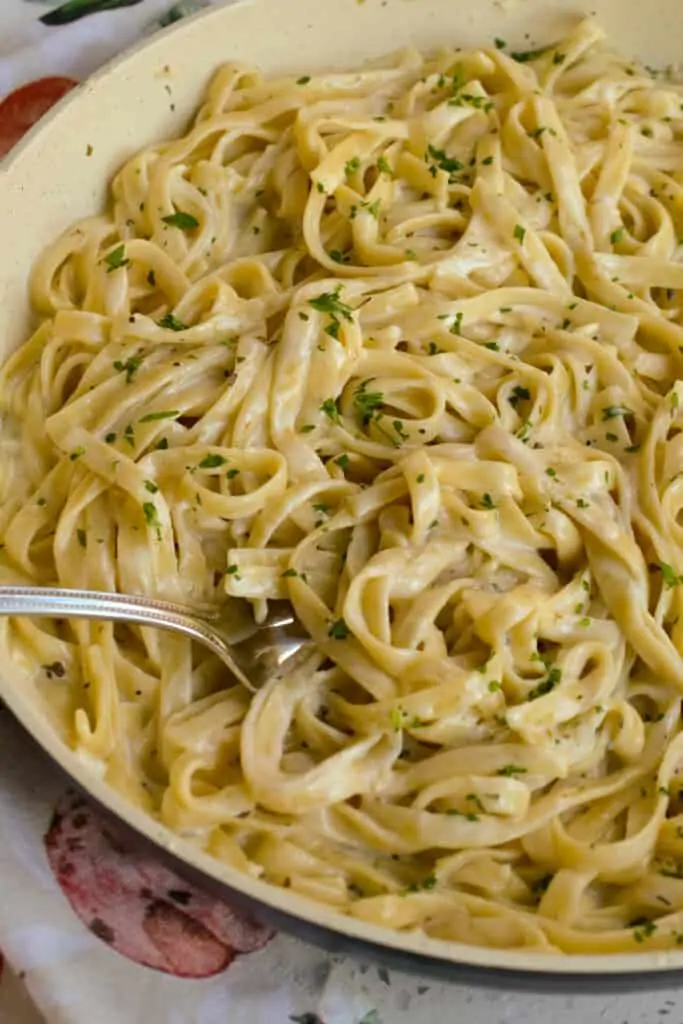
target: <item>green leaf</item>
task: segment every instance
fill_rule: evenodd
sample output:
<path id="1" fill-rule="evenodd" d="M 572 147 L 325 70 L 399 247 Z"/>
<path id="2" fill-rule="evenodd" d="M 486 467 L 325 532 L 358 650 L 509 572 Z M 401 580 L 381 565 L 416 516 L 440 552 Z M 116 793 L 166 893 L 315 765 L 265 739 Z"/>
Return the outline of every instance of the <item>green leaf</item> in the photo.
<path id="1" fill-rule="evenodd" d="M 376 410 L 382 406 L 384 402 L 384 396 L 380 391 L 367 392 L 367 386 L 372 382 L 373 378 L 368 378 L 361 383 L 355 393 L 353 401 L 355 406 L 362 414 L 364 424 L 366 424 L 372 419 L 375 414 Z"/>
<path id="2" fill-rule="evenodd" d="M 169 312 L 162 317 L 157 323 L 160 327 L 174 331 L 183 331 L 188 329 L 187 325 L 178 319 L 171 313 Z"/>
<path id="3" fill-rule="evenodd" d="M 431 158 L 441 170 L 449 173 L 453 173 L 464 169 L 464 165 L 459 160 L 447 156 L 444 150 L 437 149 L 433 145 L 429 144 L 427 150 L 427 158 Z"/>
<path id="4" fill-rule="evenodd" d="M 544 55 L 549 48 L 547 47 L 536 49 L 525 51 L 514 52 L 509 55 L 515 60 L 520 63 L 525 63 L 535 61 Z"/>
<path id="5" fill-rule="evenodd" d="M 174 214 L 163 217 L 162 219 L 165 224 L 176 227 L 182 230 L 191 230 L 199 227 L 199 221 L 192 215 L 183 211 L 176 211 Z"/>
<path id="6" fill-rule="evenodd" d="M 512 764 L 508 764 L 497 770 L 496 774 L 505 777 L 512 777 L 519 774 L 527 773 L 527 769 L 524 767 Z"/>
<path id="7" fill-rule="evenodd" d="M 675 569 L 670 565 L 666 563 L 662 563 L 660 567 L 664 583 L 669 589 L 680 585 L 683 581 L 683 576 L 676 573 Z"/>
<path id="8" fill-rule="evenodd" d="M 529 702 L 551 693 L 560 683 L 562 674 L 560 668 L 551 668 L 548 673 L 548 676 L 531 691 L 528 697 Z"/>
<path id="9" fill-rule="evenodd" d="M 328 636 L 335 639 L 342 640 L 347 638 L 350 632 L 350 631 L 343 617 L 332 622 L 328 631 Z"/>
<path id="10" fill-rule="evenodd" d="M 107 273 L 110 273 L 117 269 L 122 268 L 128 265 L 130 261 L 125 257 L 125 245 L 121 244 L 104 257 L 104 262 L 107 266 Z"/>
<path id="11" fill-rule="evenodd" d="M 335 398 L 329 398 L 324 400 L 320 407 L 320 408 L 333 423 L 340 423 L 340 417 Z"/>
<path id="12" fill-rule="evenodd" d="M 334 317 L 340 317 L 352 323 L 353 317 L 353 309 L 339 299 L 342 285 L 338 285 L 333 292 L 324 293 L 313 299 L 309 300 L 309 305 L 318 311 Z"/>
<path id="13" fill-rule="evenodd" d="M 117 359 L 113 364 L 115 370 L 126 373 L 126 383 L 130 384 L 133 380 L 143 360 L 143 355 L 136 354 L 128 358 L 125 362 Z"/>
<path id="14" fill-rule="evenodd" d="M 217 468 L 225 464 L 227 460 L 219 454 L 208 454 L 199 464 L 199 469 L 210 469 Z"/>
<path id="15" fill-rule="evenodd" d="M 44 15 L 38 20 L 43 24 L 49 26 L 59 26 L 74 22 L 85 16 L 103 11 L 114 10 L 120 8 L 138 5 L 142 0 L 68 0 L 55 10 Z"/>

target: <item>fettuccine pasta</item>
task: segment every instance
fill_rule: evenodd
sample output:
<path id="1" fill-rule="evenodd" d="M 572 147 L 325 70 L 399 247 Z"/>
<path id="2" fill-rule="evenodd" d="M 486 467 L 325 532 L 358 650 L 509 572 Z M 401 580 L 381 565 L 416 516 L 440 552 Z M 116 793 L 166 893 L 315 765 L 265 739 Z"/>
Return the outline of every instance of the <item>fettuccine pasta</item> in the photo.
<path id="1" fill-rule="evenodd" d="M 573 953 L 665 949 L 683 941 L 683 384 L 683 89 L 667 76 L 615 57 L 591 20 L 558 45 L 514 55 L 502 40 L 476 51 L 405 52 L 354 73 L 265 80 L 256 69 L 231 64 L 220 71 L 186 136 L 151 148 L 128 162 L 113 180 L 109 210 L 67 231 L 38 261 L 30 287 L 40 326 L 2 369 L 1 581 L 139 593 L 204 606 L 246 600 L 262 622 L 273 599 L 290 600 L 316 651 L 252 697 L 210 654 L 166 633 L 99 623 L 0 620 L 0 656 L 15 663 L 65 741 L 126 798 L 225 863 L 368 922 L 479 945 Z"/>

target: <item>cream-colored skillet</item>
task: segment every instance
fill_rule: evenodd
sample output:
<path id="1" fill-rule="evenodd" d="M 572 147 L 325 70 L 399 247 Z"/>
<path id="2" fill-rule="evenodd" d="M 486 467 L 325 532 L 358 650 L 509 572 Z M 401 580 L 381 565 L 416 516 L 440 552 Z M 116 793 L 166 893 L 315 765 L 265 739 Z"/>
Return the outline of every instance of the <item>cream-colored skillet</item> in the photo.
<path id="1" fill-rule="evenodd" d="M 115 62 L 75 91 L 0 167 L 0 351 L 2 362 L 29 333 L 31 320 L 26 286 L 32 263 L 42 248 L 69 224 L 100 209 L 108 182 L 123 160 L 152 141 L 178 134 L 188 121 L 213 70 L 228 59 L 257 63 L 270 73 L 350 67 L 406 43 L 427 49 L 447 37 L 457 45 L 474 45 L 498 36 L 527 48 L 563 35 L 579 14 L 593 13 L 603 22 L 616 47 L 656 64 L 676 63 L 683 14 L 678 0 L 653 0 L 648 6 L 633 0 L 594 0 L 587 4 L 565 0 L 367 0 L 255 0 L 212 11 L 164 33 Z M 2 666 L 0 696 L 31 735 L 72 780 L 126 827 L 176 860 L 180 869 L 248 908 L 257 917 L 330 947 L 386 960 L 421 973 L 513 986 L 596 989 L 672 984 L 683 967 L 683 953 L 564 957 L 476 948 L 385 930 L 335 913 L 292 892 L 260 883 L 202 854 L 120 797 L 60 741 L 42 711 L 14 681 L 11 666 Z"/>

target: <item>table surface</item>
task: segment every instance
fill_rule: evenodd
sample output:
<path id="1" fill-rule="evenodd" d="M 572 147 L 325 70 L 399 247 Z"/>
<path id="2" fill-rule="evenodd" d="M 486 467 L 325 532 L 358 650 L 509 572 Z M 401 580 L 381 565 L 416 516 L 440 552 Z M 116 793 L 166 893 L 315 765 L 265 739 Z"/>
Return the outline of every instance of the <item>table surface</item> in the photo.
<path id="1" fill-rule="evenodd" d="M 393 1024 L 452 1021 L 474 1024 L 600 1024 L 683 1024 L 683 995 L 667 989 L 653 994 L 614 996 L 525 995 L 485 991 L 429 982 L 326 953 L 281 934 L 276 936 L 262 949 L 237 958 L 226 968 L 211 959 L 217 948 L 214 936 L 203 937 L 204 947 L 193 952 L 197 978 L 173 976 L 174 953 L 165 956 L 161 968 L 153 971 L 130 957 L 144 958 L 132 939 L 122 955 L 104 941 L 111 938 L 101 920 L 93 935 L 74 912 L 74 896 L 61 875 L 56 878 L 50 867 L 62 824 L 53 817 L 56 806 L 68 812 L 68 799 L 46 760 L 0 705 L 0 947 L 6 960 L 0 978 L 0 1024 L 35 1024 L 42 1020 L 63 1024 L 243 1024 L 278 1024 L 297 1020 L 305 1024 Z M 43 74 L 69 74 L 80 78 L 158 24 L 158 19 L 174 5 L 168 0 L 143 0 L 118 10 L 90 15 L 58 29 L 40 25 L 38 18 L 58 5 L 48 0 L 0 0 L 0 94 Z M 178 911 L 166 923 L 180 928 L 179 943 L 188 941 Z M 125 870 L 143 870 L 129 859 Z M 231 941 L 223 936 L 223 949 L 230 953 Z M 123 911 L 134 920 L 135 907 Z"/>

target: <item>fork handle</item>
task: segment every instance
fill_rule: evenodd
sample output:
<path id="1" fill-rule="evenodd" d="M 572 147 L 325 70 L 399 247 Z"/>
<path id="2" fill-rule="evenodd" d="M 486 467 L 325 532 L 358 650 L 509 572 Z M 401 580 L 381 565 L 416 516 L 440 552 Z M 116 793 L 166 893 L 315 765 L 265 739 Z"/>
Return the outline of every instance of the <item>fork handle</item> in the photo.
<path id="1" fill-rule="evenodd" d="M 210 626 L 209 614 L 200 616 L 195 611 L 184 606 L 148 597 L 75 589 L 0 586 L 0 616 L 51 617 L 123 622 L 159 628 L 184 635 L 202 643 L 216 653 L 239 680 L 251 690 L 253 685 L 235 662 L 229 644 Z"/>

